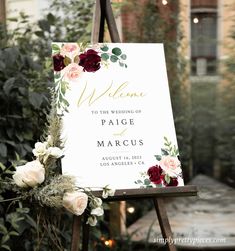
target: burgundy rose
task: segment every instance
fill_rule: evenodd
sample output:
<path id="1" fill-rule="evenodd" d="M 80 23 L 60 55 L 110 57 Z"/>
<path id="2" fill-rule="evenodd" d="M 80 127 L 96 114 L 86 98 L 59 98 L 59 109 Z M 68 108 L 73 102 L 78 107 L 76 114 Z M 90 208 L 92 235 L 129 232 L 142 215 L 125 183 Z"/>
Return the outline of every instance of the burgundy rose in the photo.
<path id="1" fill-rule="evenodd" d="M 170 178 L 170 183 L 167 183 L 164 179 L 164 185 L 167 186 L 177 186 L 178 184 L 178 182 L 177 178 Z"/>
<path id="2" fill-rule="evenodd" d="M 64 59 L 66 59 L 62 56 L 63 55 L 57 54 L 53 56 L 53 59 L 54 71 L 60 71 L 65 68 Z"/>
<path id="3" fill-rule="evenodd" d="M 162 168 L 160 166 L 156 165 L 151 167 L 150 167 L 147 172 L 147 173 L 149 176 L 150 181 L 154 183 L 155 184 L 161 184 L 163 176 L 162 175 Z"/>
<path id="4" fill-rule="evenodd" d="M 91 49 L 88 50 L 88 51 L 79 55 L 79 59 L 80 59 L 79 65 L 83 67 L 84 68 L 83 71 L 91 72 L 95 72 L 100 69 L 100 66 L 101 58 L 95 50 Z"/>

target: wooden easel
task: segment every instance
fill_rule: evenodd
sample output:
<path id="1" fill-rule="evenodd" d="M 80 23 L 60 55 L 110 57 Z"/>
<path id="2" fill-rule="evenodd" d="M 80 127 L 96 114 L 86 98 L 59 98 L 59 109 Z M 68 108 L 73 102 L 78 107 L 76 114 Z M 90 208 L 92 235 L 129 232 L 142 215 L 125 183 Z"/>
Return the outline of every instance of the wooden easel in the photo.
<path id="1" fill-rule="evenodd" d="M 134 199 L 141 199 L 148 198 L 153 200 L 162 234 L 163 238 L 166 240 L 173 239 L 173 236 L 169 222 L 164 202 L 164 198 L 168 197 L 172 197 L 193 196 L 197 195 L 197 186 L 183 186 L 181 187 L 153 188 L 140 189 L 136 189 L 116 190 L 114 197 L 110 197 L 105 201 L 122 201 Z M 121 42 L 118 32 L 114 17 L 111 6 L 110 0 L 96 0 L 94 16 L 93 17 L 93 26 L 91 43 L 103 42 L 104 32 L 105 18 L 107 23 L 112 43 L 113 42 Z M 88 251 L 89 237 L 89 226 L 90 225 L 86 224 L 87 216 L 85 213 L 83 221 L 81 216 L 74 216 L 73 223 L 73 227 L 71 247 L 71 251 L 78 251 L 81 242 L 80 237 L 80 232 L 82 227 L 82 251 Z M 176 251 L 176 248 L 174 244 L 166 242 L 166 245 L 169 251 Z M 95 195 L 101 198 L 102 192 L 96 192 Z"/>

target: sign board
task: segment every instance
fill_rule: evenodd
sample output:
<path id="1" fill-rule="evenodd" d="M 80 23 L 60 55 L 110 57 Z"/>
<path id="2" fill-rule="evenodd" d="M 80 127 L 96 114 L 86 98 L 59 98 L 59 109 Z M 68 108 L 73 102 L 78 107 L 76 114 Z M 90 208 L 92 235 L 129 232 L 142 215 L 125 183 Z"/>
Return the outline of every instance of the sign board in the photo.
<path id="1" fill-rule="evenodd" d="M 63 138 L 65 142 L 64 155 L 62 162 L 63 173 L 76 176 L 78 186 L 96 188 L 108 185 L 116 189 L 163 186 L 176 186 L 183 185 L 180 163 L 177 157 L 178 151 L 168 84 L 163 44 L 131 44 L 119 43 L 111 44 L 57 43 L 52 44 L 55 75 L 55 89 L 58 94 L 57 101 L 59 111 L 63 113 Z"/>

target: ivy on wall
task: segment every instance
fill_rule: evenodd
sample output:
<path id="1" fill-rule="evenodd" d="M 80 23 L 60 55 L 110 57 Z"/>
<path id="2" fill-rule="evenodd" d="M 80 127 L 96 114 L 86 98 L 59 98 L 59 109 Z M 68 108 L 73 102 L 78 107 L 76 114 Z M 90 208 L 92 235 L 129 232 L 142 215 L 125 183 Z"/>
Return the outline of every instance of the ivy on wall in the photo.
<path id="1" fill-rule="evenodd" d="M 217 119 L 218 123 L 217 134 L 217 139 L 218 143 L 217 152 L 220 162 L 221 172 L 220 176 L 222 180 L 231 185 L 235 187 L 235 77 L 234 79 L 235 71 L 235 34 L 234 30 L 235 26 L 235 19 L 233 22 L 234 24 L 231 30 L 230 37 L 230 43 L 228 47 L 229 57 L 225 60 L 221 62 L 222 70 L 222 76 L 218 90 L 218 96 Z"/>

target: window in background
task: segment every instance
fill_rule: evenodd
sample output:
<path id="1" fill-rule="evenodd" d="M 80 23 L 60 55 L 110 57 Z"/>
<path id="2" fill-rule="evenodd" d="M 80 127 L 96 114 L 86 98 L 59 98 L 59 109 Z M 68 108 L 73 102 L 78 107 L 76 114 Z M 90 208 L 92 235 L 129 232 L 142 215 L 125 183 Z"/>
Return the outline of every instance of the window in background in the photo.
<path id="1" fill-rule="evenodd" d="M 217 12 L 193 12 L 191 15 L 191 75 L 215 75 L 217 71 Z"/>

